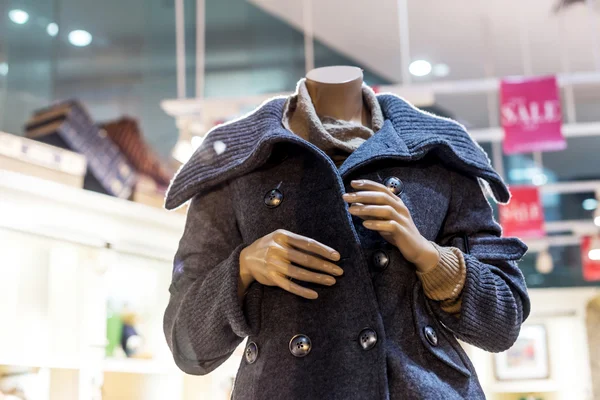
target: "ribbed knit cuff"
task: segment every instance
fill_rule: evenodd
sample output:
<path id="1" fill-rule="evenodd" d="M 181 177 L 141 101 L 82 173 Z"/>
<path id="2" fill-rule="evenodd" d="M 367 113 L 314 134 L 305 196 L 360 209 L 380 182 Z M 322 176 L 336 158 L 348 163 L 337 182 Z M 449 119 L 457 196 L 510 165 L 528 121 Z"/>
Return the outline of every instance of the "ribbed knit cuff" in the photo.
<path id="1" fill-rule="evenodd" d="M 423 273 L 417 271 L 417 274 L 423 285 L 423 289 L 427 297 L 433 300 L 442 301 L 454 300 L 460 297 L 466 278 L 466 267 L 464 257 L 462 253 L 458 248 L 452 247 L 442 247 L 433 242 L 431 242 L 438 251 L 440 255 L 440 260 L 437 266 Z"/>

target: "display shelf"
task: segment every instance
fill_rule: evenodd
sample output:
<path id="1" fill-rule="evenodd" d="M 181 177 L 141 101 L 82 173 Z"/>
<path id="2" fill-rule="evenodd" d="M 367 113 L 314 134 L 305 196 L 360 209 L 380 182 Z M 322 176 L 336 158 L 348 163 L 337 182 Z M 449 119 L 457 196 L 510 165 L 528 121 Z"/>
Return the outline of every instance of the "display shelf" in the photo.
<path id="1" fill-rule="evenodd" d="M 182 232 L 186 216 L 145 205 L 59 184 L 34 177 L 7 171 L 0 170 L 0 227 L 96 247 L 110 247 L 119 251 L 171 260 Z"/>
<path id="2" fill-rule="evenodd" d="M 37 368 L 58 369 L 63 369 L 78 370 L 80 367 L 79 361 L 75 359 L 70 358 L 44 359 L 24 357 L 4 357 L 0 356 L 0 365 L 4 366 L 17 367 Z"/>
<path id="3" fill-rule="evenodd" d="M 516 381 L 498 382 L 492 385 L 492 393 L 546 393 L 555 392 L 558 390 L 558 386 L 555 380 L 548 379 L 544 380 L 530 380 Z"/>
<path id="4" fill-rule="evenodd" d="M 102 369 L 106 372 L 123 373 L 158 375 L 180 374 L 180 371 L 174 363 L 172 362 L 152 360 L 134 359 L 107 359 L 103 361 Z"/>

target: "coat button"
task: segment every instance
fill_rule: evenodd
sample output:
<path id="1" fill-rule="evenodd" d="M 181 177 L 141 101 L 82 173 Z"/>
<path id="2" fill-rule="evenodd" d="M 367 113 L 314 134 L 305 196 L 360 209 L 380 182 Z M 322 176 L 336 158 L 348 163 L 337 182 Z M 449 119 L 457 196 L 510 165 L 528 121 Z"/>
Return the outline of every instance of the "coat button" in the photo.
<path id="1" fill-rule="evenodd" d="M 432 346 L 437 346 L 438 344 L 438 339 L 437 334 L 433 327 L 427 325 L 424 329 L 424 333 L 427 340 Z"/>
<path id="2" fill-rule="evenodd" d="M 249 342 L 246 347 L 245 352 L 245 357 L 246 361 L 250 364 L 252 364 L 256 361 L 258 354 L 258 348 L 255 342 Z"/>
<path id="3" fill-rule="evenodd" d="M 277 189 L 272 189 L 265 194 L 264 198 L 264 202 L 266 206 L 270 208 L 274 208 L 279 206 L 283 200 L 283 193 Z"/>
<path id="4" fill-rule="evenodd" d="M 365 328 L 360 332 L 359 337 L 359 342 L 363 350 L 369 350 L 373 348 L 376 344 L 377 342 L 377 335 L 375 331 L 373 329 L 369 328 Z"/>
<path id="5" fill-rule="evenodd" d="M 386 178 L 383 184 L 393 193 L 398 196 L 403 192 L 404 183 L 398 178 L 396 177 L 389 177 L 387 178 Z"/>
<path id="6" fill-rule="evenodd" d="M 310 339 L 305 335 L 300 334 L 293 336 L 289 343 L 289 348 L 291 353 L 296 357 L 304 357 L 310 352 L 312 347 Z"/>
<path id="7" fill-rule="evenodd" d="M 385 251 L 381 250 L 378 250 L 373 253 L 372 257 L 372 261 L 375 268 L 383 270 L 384 269 L 389 265 L 389 257 Z"/>

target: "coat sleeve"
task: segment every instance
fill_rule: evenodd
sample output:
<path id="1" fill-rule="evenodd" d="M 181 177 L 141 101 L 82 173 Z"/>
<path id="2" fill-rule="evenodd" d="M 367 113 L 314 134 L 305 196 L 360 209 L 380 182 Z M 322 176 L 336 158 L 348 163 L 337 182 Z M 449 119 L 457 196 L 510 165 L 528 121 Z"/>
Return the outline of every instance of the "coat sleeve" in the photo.
<path id="1" fill-rule="evenodd" d="M 228 185 L 224 185 L 205 194 L 198 194 L 192 200 L 188 211 L 185 229 L 175 256 L 169 302 L 164 317 L 164 333 L 178 367 L 188 374 L 201 375 L 207 374 L 226 361 L 245 337 L 257 333 L 260 322 L 262 287 L 257 281 L 251 285 L 246 295 L 243 306 L 239 301 L 238 292 L 239 258 L 241 250 L 246 246 L 242 241 L 237 224 Z"/>
<path id="2" fill-rule="evenodd" d="M 452 170 L 452 197 L 443 227 L 437 241 L 441 246 L 453 246 L 463 250 L 466 267 L 466 277 L 462 292 L 460 318 L 445 312 L 439 302 L 429 301 L 435 314 L 441 322 L 461 340 L 491 352 L 500 352 L 510 348 L 517 338 L 522 324 L 529 314 L 530 303 L 524 278 L 517 264 L 527 250 L 526 245 L 518 239 L 501 237 L 501 227 L 494 219 L 492 210 L 476 178 L 465 176 Z"/>

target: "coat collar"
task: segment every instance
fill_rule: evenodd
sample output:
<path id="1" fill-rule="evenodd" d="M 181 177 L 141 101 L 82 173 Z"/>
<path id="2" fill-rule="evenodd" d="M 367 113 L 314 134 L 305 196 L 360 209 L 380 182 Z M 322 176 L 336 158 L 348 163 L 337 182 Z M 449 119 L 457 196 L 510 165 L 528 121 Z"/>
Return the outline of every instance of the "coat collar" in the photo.
<path id="1" fill-rule="evenodd" d="M 349 156 L 338 170 L 343 175 L 373 160 L 388 157 L 408 160 L 420 158 L 434 150 L 445 164 L 462 172 L 482 179 L 488 182 L 497 201 L 506 203 L 511 196 L 501 177 L 493 170 L 485 153 L 472 139 L 463 126 L 449 119 L 438 117 L 419 110 L 397 96 L 390 94 L 377 95 L 385 120 L 382 128 Z M 300 143 L 315 147 L 282 126 L 282 115 L 286 97 L 278 97 L 266 102 L 253 112 L 241 118 L 214 128 L 188 162 L 182 166 L 173 179 L 167 193 L 165 205 L 167 209 L 177 208 L 199 193 L 253 170 L 266 161 L 274 143 L 286 141 Z"/>

